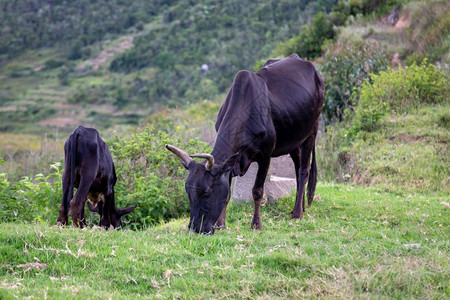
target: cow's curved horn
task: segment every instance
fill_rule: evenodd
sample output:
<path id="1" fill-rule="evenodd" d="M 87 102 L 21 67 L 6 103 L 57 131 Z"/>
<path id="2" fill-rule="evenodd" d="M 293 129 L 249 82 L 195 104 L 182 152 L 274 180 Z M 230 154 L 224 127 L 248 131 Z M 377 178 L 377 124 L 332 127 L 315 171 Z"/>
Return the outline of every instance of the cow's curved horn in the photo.
<path id="1" fill-rule="evenodd" d="M 203 158 L 207 160 L 207 165 L 206 163 L 205 168 L 209 171 L 211 170 L 214 164 L 214 159 L 213 155 L 205 153 L 201 153 L 203 154 L 199 154 L 191 155 L 191 157 Z"/>
<path id="2" fill-rule="evenodd" d="M 174 146 L 167 144 L 164 146 L 170 151 L 177 155 L 182 161 L 186 167 L 187 167 L 192 160 L 192 159 L 187 153 L 180 149 Z"/>

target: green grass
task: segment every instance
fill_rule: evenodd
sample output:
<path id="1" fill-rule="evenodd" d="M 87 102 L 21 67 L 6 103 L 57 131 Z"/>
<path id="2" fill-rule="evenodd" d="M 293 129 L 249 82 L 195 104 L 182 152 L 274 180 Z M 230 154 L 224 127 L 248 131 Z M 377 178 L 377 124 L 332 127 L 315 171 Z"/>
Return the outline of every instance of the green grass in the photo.
<path id="1" fill-rule="evenodd" d="M 349 144 L 344 127 L 334 128 L 330 127 L 323 139 L 319 141 L 317 151 L 320 176 L 331 181 L 349 181 L 366 186 L 371 185 L 382 186 L 389 189 L 396 189 L 403 188 L 412 191 L 441 191 L 450 193 L 449 172 L 448 167 L 450 163 L 448 154 L 450 137 L 449 125 L 450 115 L 450 105 L 445 104 L 432 106 L 426 105 L 416 109 L 407 114 L 389 113 L 383 117 L 376 129 L 372 132 L 362 131 L 357 134 L 353 141 Z"/>
<path id="2" fill-rule="evenodd" d="M 349 185 L 322 184 L 318 186 L 319 200 L 308 210 L 303 221 L 291 220 L 288 215 L 293 206 L 293 198 L 262 207 L 263 231 L 250 231 L 252 205 L 232 204 L 228 212 L 228 228 L 209 237 L 186 232 L 187 219 L 176 220 L 144 231 L 106 231 L 94 229 L 82 230 L 35 224 L 2 224 L 0 231 L 0 298 L 111 298 L 115 299 L 150 298 L 252 298 L 359 298 L 395 298 L 442 299 L 450 297 L 449 274 L 449 230 L 450 210 L 442 202 L 450 202 L 448 195 L 441 193 L 411 193 L 403 191 L 389 192 L 373 188 L 362 188 Z"/>
<path id="3" fill-rule="evenodd" d="M 438 106 L 424 106 L 408 114 L 401 115 L 397 114 L 389 114 L 384 117 L 379 129 L 373 132 L 362 132 L 352 147 L 356 169 L 360 169 L 360 181 L 366 183 L 399 187 L 403 186 L 411 190 L 429 190 L 450 192 L 449 183 L 449 171 L 448 142 L 450 138 L 449 123 L 450 105 L 440 105 Z"/>

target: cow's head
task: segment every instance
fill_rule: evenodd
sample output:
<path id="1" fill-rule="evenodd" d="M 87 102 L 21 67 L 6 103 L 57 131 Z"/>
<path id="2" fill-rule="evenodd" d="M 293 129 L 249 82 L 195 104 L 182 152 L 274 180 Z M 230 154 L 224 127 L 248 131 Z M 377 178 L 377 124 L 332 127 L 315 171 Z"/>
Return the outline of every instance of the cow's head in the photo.
<path id="1" fill-rule="evenodd" d="M 185 184 L 185 188 L 190 200 L 190 215 L 189 230 L 197 233 L 214 234 L 214 226 L 220 215 L 227 201 L 230 191 L 230 173 L 237 158 L 237 154 L 233 155 L 220 165 L 214 163 L 214 157 L 209 154 L 205 154 L 189 155 L 182 150 L 170 145 L 166 145 L 166 148 L 178 156 L 181 160 L 182 165 L 190 172 Z M 194 157 L 205 158 L 207 163 L 198 163 L 192 159 Z"/>
<path id="2" fill-rule="evenodd" d="M 118 228 L 122 226 L 122 222 L 121 217 L 132 212 L 137 206 L 137 205 L 132 206 L 122 209 L 117 208 L 114 204 L 114 207 L 109 209 L 109 213 L 107 215 L 105 211 L 101 211 L 101 209 L 98 203 L 98 205 L 94 207 L 94 205 L 90 202 L 88 202 L 88 207 L 90 211 L 97 213 L 100 215 L 100 226 L 103 227 L 108 228 L 113 225 L 113 228 Z M 106 209 L 104 206 L 102 210 Z"/>

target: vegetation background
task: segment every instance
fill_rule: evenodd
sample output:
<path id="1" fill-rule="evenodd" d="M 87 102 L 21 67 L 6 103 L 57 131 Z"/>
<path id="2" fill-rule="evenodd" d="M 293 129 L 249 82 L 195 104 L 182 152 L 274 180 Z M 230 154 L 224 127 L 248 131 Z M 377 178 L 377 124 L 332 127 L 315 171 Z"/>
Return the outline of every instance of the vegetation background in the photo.
<path id="1" fill-rule="evenodd" d="M 450 11 L 448 1 L 365 0 L 277 1 L 83 1 L 12 1 L 0 0 L 0 241 L 0 298 L 56 298 L 69 297 L 130 298 L 140 297 L 207 298 L 302 298 L 343 297 L 450 298 L 449 271 L 449 122 L 449 45 Z M 250 231 L 251 205 L 233 203 L 228 214 L 228 228 L 209 238 L 186 233 L 188 202 L 184 189 L 185 169 L 163 147 L 170 142 L 192 153 L 209 151 L 214 141 L 214 119 L 236 72 L 242 69 L 257 70 L 266 59 L 286 56 L 294 52 L 316 64 L 326 83 L 321 133 L 317 143 L 320 182 L 318 196 L 302 222 L 288 219 L 294 195 L 263 208 L 263 231 Z M 96 216 L 88 213 L 89 230 L 54 227 L 61 196 L 63 143 L 78 124 L 96 127 L 111 148 L 119 178 L 116 188 L 118 207 L 138 203 L 138 208 L 127 218 L 124 230 L 114 232 L 98 230 Z"/>

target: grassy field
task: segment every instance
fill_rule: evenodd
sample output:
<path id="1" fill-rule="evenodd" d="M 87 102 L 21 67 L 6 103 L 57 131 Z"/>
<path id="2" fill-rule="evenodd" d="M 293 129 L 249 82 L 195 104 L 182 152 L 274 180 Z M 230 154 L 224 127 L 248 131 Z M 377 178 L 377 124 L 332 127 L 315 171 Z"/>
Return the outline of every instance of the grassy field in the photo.
<path id="1" fill-rule="evenodd" d="M 56 299 L 63 298 L 107 298 L 118 299 L 147 298 L 240 298 L 280 298 L 299 299 L 307 297 L 316 298 L 391 298 L 446 299 L 450 298 L 450 250 L 449 227 L 450 223 L 449 196 L 439 192 L 426 194 L 355 187 L 350 185 L 320 184 L 317 189 L 318 199 L 307 212 L 304 221 L 291 220 L 288 215 L 293 206 L 293 198 L 263 207 L 263 231 L 250 231 L 252 204 L 244 205 L 232 204 L 228 212 L 228 228 L 208 237 L 186 232 L 187 219 L 176 220 L 144 231 L 105 231 L 93 228 L 83 230 L 36 224 L 2 224 L 0 231 L 0 298 Z"/>

